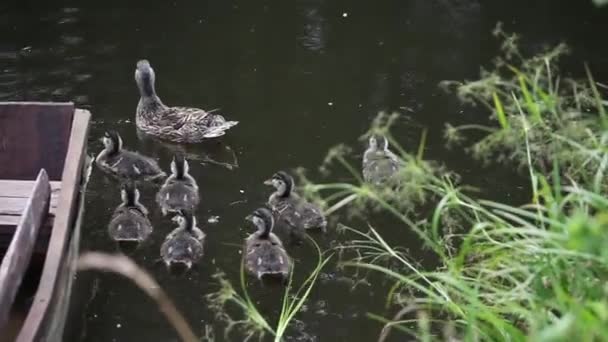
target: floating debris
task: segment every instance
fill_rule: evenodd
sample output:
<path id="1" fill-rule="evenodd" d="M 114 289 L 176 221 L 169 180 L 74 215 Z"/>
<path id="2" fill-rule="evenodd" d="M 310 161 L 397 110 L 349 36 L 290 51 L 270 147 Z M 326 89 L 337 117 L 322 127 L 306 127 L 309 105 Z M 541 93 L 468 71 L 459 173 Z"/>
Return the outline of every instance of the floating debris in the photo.
<path id="1" fill-rule="evenodd" d="M 219 222 L 219 219 L 220 217 L 216 215 L 212 216 L 210 216 L 207 221 L 207 222 L 211 224 L 215 224 Z"/>

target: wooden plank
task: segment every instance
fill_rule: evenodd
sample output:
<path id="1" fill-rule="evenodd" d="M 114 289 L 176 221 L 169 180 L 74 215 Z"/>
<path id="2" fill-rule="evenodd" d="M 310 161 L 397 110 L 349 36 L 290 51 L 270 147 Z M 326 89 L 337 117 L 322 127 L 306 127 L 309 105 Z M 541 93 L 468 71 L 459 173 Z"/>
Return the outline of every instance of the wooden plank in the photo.
<path id="1" fill-rule="evenodd" d="M 13 235 L 15 230 L 19 223 L 21 216 L 0 216 L 0 235 L 9 235 L 7 234 Z M 49 235 L 53 225 L 54 221 L 54 215 L 49 213 L 46 218 L 42 225 L 40 234 L 44 234 Z"/>
<path id="2" fill-rule="evenodd" d="M 39 170 L 45 168 L 51 180 L 60 180 L 65 160 L 70 137 L 70 132 L 74 110 L 74 103 L 47 103 L 25 102 L 21 103 L 9 102 L 0 102 L 0 179 L 15 179 L 30 180 L 35 178 Z"/>
<path id="3" fill-rule="evenodd" d="M 0 197 L 26 197 L 26 198 L 30 195 L 33 188 L 36 182 L 32 180 L 12 180 L 0 179 Z M 51 181 L 50 184 L 52 194 L 60 192 L 61 185 L 61 181 Z"/>
<path id="4" fill-rule="evenodd" d="M 0 216 L 20 216 L 26 206 L 28 199 L 20 197 L 0 197 Z M 54 214 L 57 209 L 59 198 L 59 193 L 55 193 L 54 196 L 52 194 L 51 196 L 50 209 L 49 207 L 50 212 Z"/>
<path id="5" fill-rule="evenodd" d="M 28 197 L 34 187 L 35 181 L 4 180 L 0 180 L 0 234 L 12 234 L 19 222 L 21 213 L 25 207 Z M 50 182 L 51 190 L 50 214 L 54 214 L 56 210 L 61 184 L 58 180 Z M 43 230 L 50 230 L 52 226 L 52 215 L 46 219 L 47 222 L 40 228 Z"/>
<path id="6" fill-rule="evenodd" d="M 56 290 L 57 282 L 63 261 L 63 257 L 66 252 L 75 212 L 76 200 L 79 194 L 83 163 L 86 157 L 86 147 L 90 116 L 88 111 L 79 109 L 75 111 L 66 161 L 61 179 L 62 185 L 57 211 L 43 270 L 35 297 L 29 312 L 18 337 L 16 342 L 27 342 L 38 341 L 45 333 L 41 328 L 45 319 Z M 65 292 L 68 289 L 57 289 Z"/>
<path id="7" fill-rule="evenodd" d="M 56 284 L 56 290 L 49 305 L 44 325 L 41 331 L 44 331 L 44 335 L 37 335 L 42 340 L 52 341 L 55 340 L 65 340 L 64 334 L 64 330 L 70 306 L 70 300 L 72 297 L 72 290 L 77 269 L 76 265 L 79 255 L 80 239 L 82 226 L 82 222 L 84 217 L 84 188 L 78 199 L 78 206 L 74 222 L 72 235 L 62 261 L 60 264 L 61 268 Z M 86 183 L 82 186 L 86 187 Z"/>
<path id="8" fill-rule="evenodd" d="M 48 176 L 44 170 L 41 170 L 37 178 L 36 183 L 12 240 L 7 252 L 2 261 L 0 268 L 0 331 L 4 327 L 7 322 L 12 305 L 24 275 L 28 267 L 37 237 L 39 228 L 47 214 L 51 193 Z"/>

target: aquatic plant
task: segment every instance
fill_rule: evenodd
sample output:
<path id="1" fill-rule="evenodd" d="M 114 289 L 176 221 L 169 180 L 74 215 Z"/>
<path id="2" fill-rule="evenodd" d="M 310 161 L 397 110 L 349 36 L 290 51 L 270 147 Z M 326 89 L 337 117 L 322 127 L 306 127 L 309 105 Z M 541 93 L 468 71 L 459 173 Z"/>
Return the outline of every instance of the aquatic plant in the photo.
<path id="1" fill-rule="evenodd" d="M 491 119 L 497 121 L 496 126 L 472 125 L 446 125 L 445 136 L 450 144 L 462 143 L 466 140 L 463 132 L 470 130 L 482 131 L 483 136 L 472 144 L 470 150 L 474 157 L 486 163 L 516 164 L 522 169 L 527 168 L 529 158 L 534 168 L 546 173 L 551 171 L 553 160 L 559 160 L 563 178 L 586 184 L 593 184 L 594 190 L 607 190 L 608 184 L 604 175 L 608 159 L 606 145 L 608 141 L 608 119 L 607 115 L 608 101 L 603 99 L 588 67 L 585 81 L 561 76 L 558 68 L 559 60 L 569 49 L 563 44 L 547 49 L 531 57 L 524 56 L 518 45 L 519 37 L 514 34 L 506 34 L 498 24 L 493 34 L 502 40 L 501 47 L 503 54 L 495 59 L 493 70 L 482 70 L 480 79 L 473 81 L 444 81 L 440 85 L 449 91 L 455 92 L 464 103 L 471 105 L 482 104 L 491 114 Z"/>
<path id="2" fill-rule="evenodd" d="M 391 133 L 390 128 L 398 118 L 399 114 L 381 112 L 374 120 L 370 129 L 359 138 L 364 142 L 372 135 L 386 137 L 390 144 L 398 153 L 401 160 L 401 166 L 396 176 L 391 179 L 383 186 L 378 186 L 366 183 L 362 177 L 360 167 L 354 165 L 349 159 L 352 150 L 343 144 L 331 148 L 319 170 L 328 175 L 330 169 L 337 164 L 347 171 L 353 182 L 349 182 L 325 184 L 314 184 L 309 181 L 302 170 L 297 170 L 303 184 L 302 193 L 318 202 L 322 202 L 327 207 L 326 214 L 328 215 L 350 203 L 349 215 L 354 215 L 365 212 L 364 209 L 381 210 L 387 209 L 385 204 L 391 203 L 396 206 L 399 210 L 407 212 L 419 205 L 426 203 L 433 195 L 442 192 L 436 187 L 442 187 L 444 182 L 457 183 L 458 179 L 456 174 L 448 171 L 440 164 L 434 161 L 423 159 L 427 131 L 423 131 L 417 154 L 410 154 L 403 150 Z M 318 196 L 330 192 L 330 196 Z M 344 193 L 350 193 L 350 196 L 344 197 Z"/>
<path id="3" fill-rule="evenodd" d="M 283 341 L 288 328 L 296 315 L 302 308 L 312 290 L 321 271 L 333 255 L 324 255 L 314 240 L 309 236 L 308 240 L 317 252 L 318 258 L 316 266 L 296 290 L 294 285 L 293 276 L 295 267 L 293 267 L 288 283 L 284 290 L 282 298 L 280 312 L 276 324 L 272 324 L 258 308 L 248 292 L 244 265 L 241 264 L 240 275 L 240 292 L 235 289 L 224 273 L 220 272 L 213 276 L 219 283 L 219 290 L 205 296 L 209 305 L 215 312 L 218 319 L 226 323 L 225 336 L 228 340 L 230 333 L 234 330 L 240 331 L 244 336 L 245 342 L 257 336 L 260 340 L 267 334 L 272 335 L 275 342 Z M 229 311 L 232 307 L 236 307 L 240 318 L 235 319 L 233 314 Z"/>
<path id="4" fill-rule="evenodd" d="M 399 246 L 383 238 L 382 233 L 370 224 L 366 231 L 344 226 L 344 231 L 352 237 L 351 242 L 339 245 L 340 254 L 351 251 L 356 257 L 342 262 L 343 267 L 380 273 L 393 283 L 387 299 L 387 309 L 398 310 L 391 318 L 385 318 L 383 314 L 369 313 L 369 317 L 384 324 L 379 340 L 383 342 L 392 330 L 397 330 L 423 341 L 464 340 L 517 340 L 552 341 L 557 339 L 580 338 L 584 340 L 608 340 L 608 252 L 603 248 L 608 242 L 608 199 L 601 190 L 595 177 L 590 183 L 577 182 L 571 177 L 563 178 L 562 166 L 571 167 L 571 159 L 562 160 L 560 154 L 553 156 L 549 172 L 539 172 L 533 158 L 530 129 L 523 129 L 522 137 L 526 169 L 531 180 L 532 202 L 522 207 L 474 198 L 466 193 L 466 187 L 454 185 L 450 178 L 432 173 L 416 185 L 437 199 L 437 203 L 427 219 L 417 219 L 414 211 L 400 209 L 397 192 L 384 196 L 391 190 L 370 188 L 363 184 L 308 184 L 307 188 L 325 193 L 324 197 L 341 208 L 351 206 L 364 210 L 353 197 L 372 201 L 384 212 L 396 218 L 404 228 L 415 232 L 425 244 L 436 253 L 440 266 L 430 270 L 422 268 Z M 414 160 L 411 155 L 397 147 L 404 160 Z M 604 166 L 600 163 L 593 174 L 601 174 Z M 354 171 L 352 164 L 344 167 Z M 575 149 L 587 149 L 576 144 Z"/>

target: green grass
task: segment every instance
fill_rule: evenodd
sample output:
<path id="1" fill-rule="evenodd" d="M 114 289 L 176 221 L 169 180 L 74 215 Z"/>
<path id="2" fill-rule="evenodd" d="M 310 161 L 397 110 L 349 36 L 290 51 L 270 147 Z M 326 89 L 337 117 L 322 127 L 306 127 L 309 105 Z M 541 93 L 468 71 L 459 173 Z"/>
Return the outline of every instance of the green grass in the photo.
<path id="1" fill-rule="evenodd" d="M 397 181 L 383 188 L 371 187 L 362 181 L 357 167 L 348 160 L 348 147 L 342 146 L 330 151 L 324 170 L 339 165 L 351 174 L 354 182 L 318 184 L 308 183 L 305 187 L 309 196 L 324 200 L 330 212 L 366 217 L 373 210 L 395 217 L 399 223 L 390 230 L 403 229 L 415 233 L 423 244 L 436 254 L 440 266 L 432 269 L 424 269 L 396 242 L 385 240 L 382 231 L 370 225 L 364 229 L 342 226 L 349 240 L 338 247 L 342 267 L 379 273 L 394 284 L 387 297 L 387 312 L 369 313 L 369 317 L 385 325 L 379 333 L 381 342 L 391 333 L 400 333 L 425 341 L 463 340 L 538 341 L 591 341 L 608 340 L 608 203 L 605 170 L 608 163 L 605 117 L 606 103 L 590 73 L 584 82 L 561 77 L 555 61 L 567 50 L 561 45 L 531 58 L 524 58 L 516 45 L 517 37 L 505 35 L 499 28 L 495 33 L 506 40 L 502 47 L 505 56 L 496 60 L 497 71 L 483 73 L 479 81 L 443 83 L 467 102 L 484 106 L 498 122 L 497 126 L 470 125 L 451 127 L 447 137 L 462 143 L 469 128 L 486 134 L 472 145 L 471 152 L 482 161 L 518 166 L 530 177 L 531 203 L 519 206 L 480 199 L 473 196 L 467 187 L 457 183 L 458 178 L 435 162 L 424 160 L 419 148 L 416 156 L 404 151 L 389 132 L 397 116 L 381 114 L 363 139 L 372 134 L 385 134 L 403 161 L 403 169 Z M 427 216 L 416 209 L 434 202 L 434 210 Z"/>
<path id="2" fill-rule="evenodd" d="M 219 273 L 214 276 L 218 282 L 220 287 L 217 292 L 206 295 L 208 304 L 216 313 L 218 319 L 226 323 L 225 338 L 230 340 L 230 334 L 237 329 L 246 341 L 256 337 L 261 339 L 269 333 L 275 342 L 283 341 L 285 335 L 290 324 L 302 307 L 310 294 L 322 269 L 331 259 L 332 255 L 324 255 L 314 240 L 310 238 L 308 240 L 315 249 L 318 257 L 315 267 L 299 287 L 295 288 L 293 278 L 295 267 L 292 267 L 290 279 L 282 294 L 279 298 L 281 305 L 278 320 L 273 324 L 266 314 L 260 311 L 248 293 L 247 278 L 243 264 L 240 270 L 240 292 L 235 289 L 224 273 Z M 231 307 L 236 307 L 240 318 L 235 318 L 230 312 Z"/>
<path id="3" fill-rule="evenodd" d="M 559 338 L 608 339 L 608 250 L 608 198 L 575 182 L 564 188 L 558 171 L 549 179 L 531 169 L 536 200 L 529 205 L 519 207 L 471 198 L 445 180 L 437 178 L 427 187 L 439 201 L 427 222 L 415 221 L 400 212 L 398 208 L 383 199 L 381 194 L 363 185 L 353 187 L 349 193 L 343 193 L 344 198 L 354 195 L 375 202 L 402 222 L 403 228 L 414 231 L 439 256 L 441 266 L 433 270 L 424 270 L 399 247 L 384 239 L 382 233 L 370 226 L 366 232 L 348 227 L 343 228 L 352 237 L 350 242 L 341 246 L 342 252 L 352 250 L 358 257 L 343 262 L 343 266 L 378 272 L 395 283 L 387 302 L 392 306 L 409 307 L 414 314 L 388 323 L 393 327 L 422 340 L 445 340 L 447 330 L 452 338 L 470 340 L 518 340 L 550 341 Z M 340 184 L 316 185 L 316 189 L 343 189 Z M 381 314 L 369 314 L 373 318 L 384 321 Z"/>
<path id="4" fill-rule="evenodd" d="M 495 59 L 495 70 L 482 72 L 478 81 L 443 81 L 442 86 L 449 91 L 455 92 L 463 102 L 473 105 L 483 105 L 491 114 L 491 118 L 499 122 L 499 127 L 478 125 L 447 125 L 445 135 L 451 146 L 466 142 L 465 132 L 469 130 L 480 130 L 485 134 L 469 146 L 474 157 L 485 163 L 501 163 L 507 165 L 516 165 L 523 169 L 527 169 L 529 156 L 534 168 L 544 173 L 550 172 L 554 158 L 560 161 L 562 175 L 577 182 L 587 183 L 595 178 L 604 190 L 608 185 L 608 181 L 596 177 L 597 172 L 604 173 L 606 165 L 606 153 L 605 142 L 608 138 L 607 128 L 606 105 L 589 70 L 587 79 L 579 80 L 561 76 L 558 69 L 559 59 L 569 51 L 565 45 L 559 45 L 530 57 L 523 56 L 518 47 L 518 36 L 505 34 L 498 25 L 494 34 L 503 40 L 503 55 Z M 524 142 L 524 134 L 528 140 L 528 148 Z"/>

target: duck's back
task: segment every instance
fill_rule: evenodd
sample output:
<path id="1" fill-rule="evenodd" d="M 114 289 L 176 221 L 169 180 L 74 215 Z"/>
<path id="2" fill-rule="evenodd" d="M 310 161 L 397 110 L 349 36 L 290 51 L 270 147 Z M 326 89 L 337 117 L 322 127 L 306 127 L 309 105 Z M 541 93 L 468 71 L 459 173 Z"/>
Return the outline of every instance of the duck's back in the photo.
<path id="1" fill-rule="evenodd" d="M 277 215 L 277 219 L 285 221 L 290 225 L 296 228 L 310 229 L 313 228 L 324 228 L 326 224 L 326 220 L 319 207 L 305 200 L 294 193 L 291 193 L 288 197 L 283 197 L 272 195 L 269 200 L 269 203 Z"/>
<path id="2" fill-rule="evenodd" d="M 380 152 L 375 152 L 368 155 L 367 154 L 363 161 L 363 175 L 365 181 L 374 184 L 379 184 L 389 180 L 392 176 L 398 172 L 399 166 L 399 162 L 395 155 Z"/>
<path id="3" fill-rule="evenodd" d="M 183 231 L 182 229 L 178 231 L 175 231 L 168 235 L 161 247 L 161 257 L 166 260 L 180 260 L 187 259 L 195 261 L 201 258 L 203 254 L 203 244 L 204 234 L 199 231 L 193 235 Z"/>
<path id="4" fill-rule="evenodd" d="M 108 232 L 111 237 L 116 240 L 134 240 L 141 241 L 146 239 L 152 232 L 152 225 L 146 215 L 136 208 L 126 207 L 120 207 L 116 209 L 108 226 Z"/>
<path id="5" fill-rule="evenodd" d="M 279 240 L 272 232 L 268 239 L 264 239 L 260 238 L 255 234 L 248 238 L 246 241 L 244 256 L 246 268 L 249 272 L 259 277 L 266 275 L 277 275 L 286 276 L 289 272 L 290 261 L 287 253 Z"/>
<path id="6" fill-rule="evenodd" d="M 156 113 L 150 113 L 143 109 L 138 109 L 138 126 L 144 132 L 158 137 L 167 140 L 184 143 L 193 143 L 200 142 L 204 139 L 218 137 L 224 135 L 226 130 L 239 123 L 235 121 L 228 121 L 221 115 L 206 111 L 198 108 L 190 107 L 171 107 L 162 106 L 155 108 Z M 139 114 L 141 112 L 146 114 Z"/>
<path id="7" fill-rule="evenodd" d="M 191 181 L 185 179 L 183 180 L 169 180 L 159 191 L 157 195 L 157 201 L 161 207 L 163 209 L 167 211 L 175 211 L 183 209 L 187 210 L 191 210 L 198 206 L 200 199 L 197 186 Z"/>
<path id="8" fill-rule="evenodd" d="M 163 177 L 165 174 L 159 166 L 156 161 L 151 158 L 142 155 L 136 152 L 125 150 L 123 150 L 120 154 L 116 167 L 117 173 L 121 176 L 132 179 L 151 177 Z"/>

